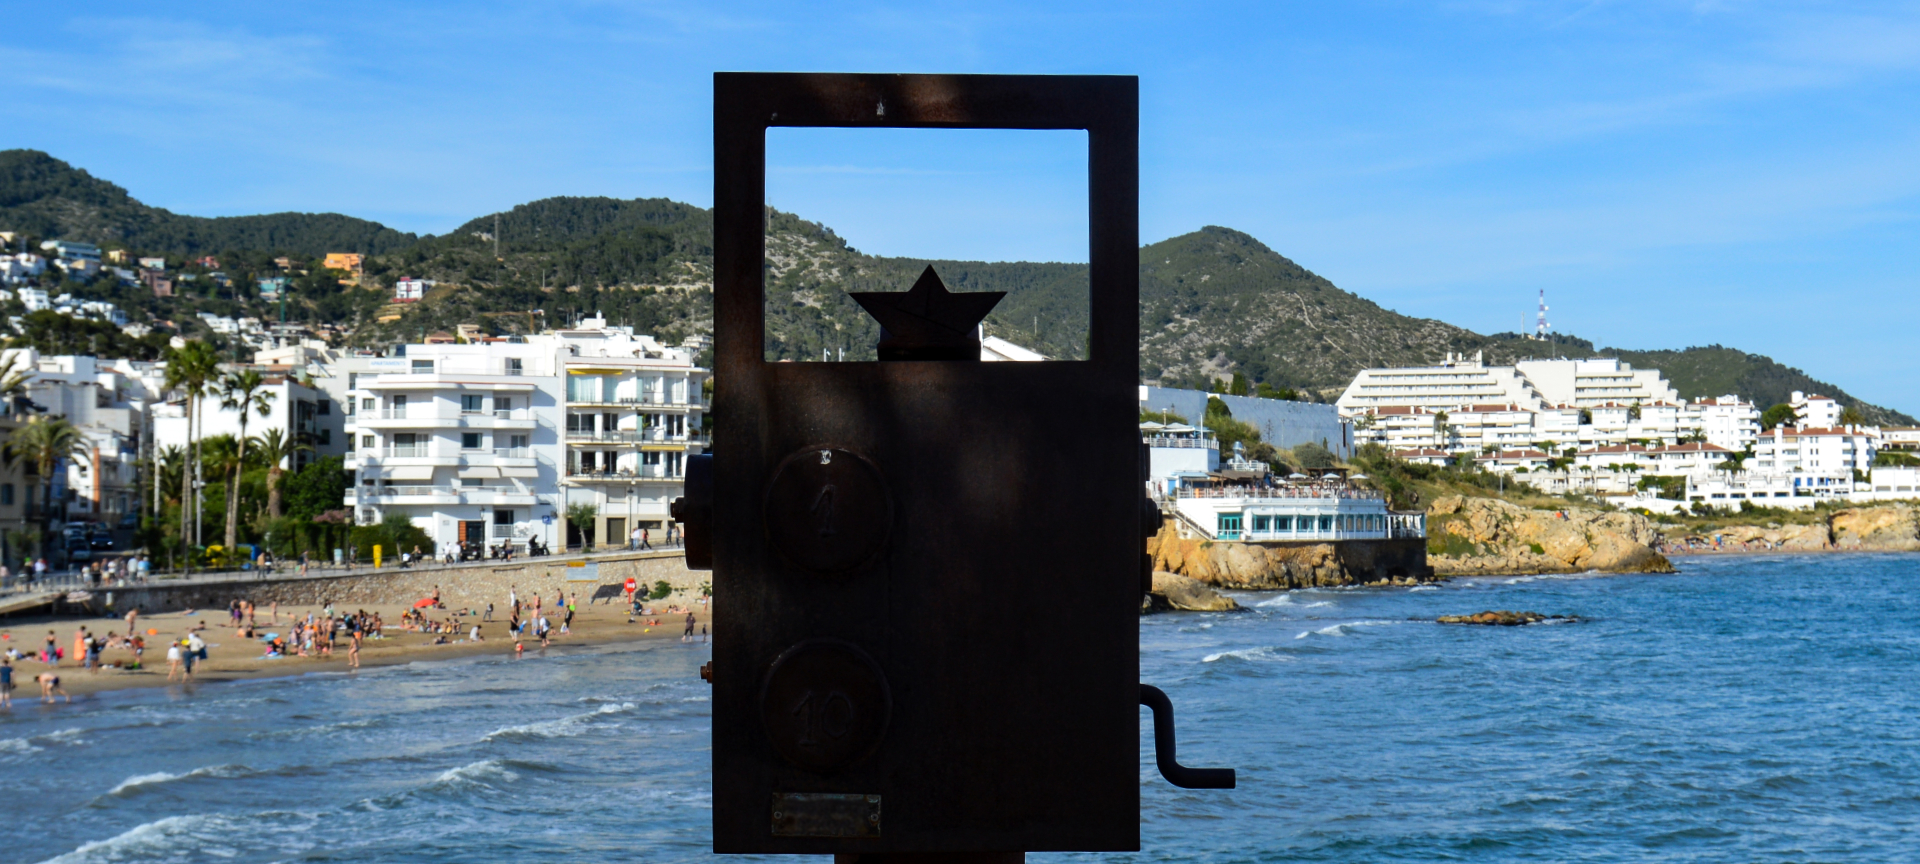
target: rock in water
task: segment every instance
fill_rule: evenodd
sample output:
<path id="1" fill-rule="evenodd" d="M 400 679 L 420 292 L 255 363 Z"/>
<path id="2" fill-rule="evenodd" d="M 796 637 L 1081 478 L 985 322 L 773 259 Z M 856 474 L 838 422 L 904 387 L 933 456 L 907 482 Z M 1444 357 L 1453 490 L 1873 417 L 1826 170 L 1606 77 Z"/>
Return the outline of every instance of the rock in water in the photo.
<path id="1" fill-rule="evenodd" d="M 1517 612 L 1506 610 L 1490 610 L 1472 615 L 1456 616 L 1441 616 L 1435 620 L 1443 624 L 1467 624 L 1487 626 L 1519 626 L 1539 623 L 1550 620 L 1578 620 L 1575 616 L 1549 615 L 1529 611 Z"/>
<path id="2" fill-rule="evenodd" d="M 1153 575 L 1152 590 L 1147 602 L 1151 606 L 1157 607 L 1164 603 L 1167 608 L 1186 611 L 1235 611 L 1241 608 L 1233 599 L 1221 595 L 1205 584 L 1188 577 L 1165 571 L 1155 571 Z"/>
<path id="3" fill-rule="evenodd" d="M 1535 510 L 1494 499 L 1448 496 L 1434 500 L 1428 514 L 1430 562 L 1441 575 L 1475 575 L 1593 571 L 1673 573 L 1672 564 L 1654 550 L 1661 537 L 1650 520 L 1637 514 L 1569 507 L 1553 510 Z M 1438 554 L 1443 550 L 1460 550 L 1454 554 Z"/>

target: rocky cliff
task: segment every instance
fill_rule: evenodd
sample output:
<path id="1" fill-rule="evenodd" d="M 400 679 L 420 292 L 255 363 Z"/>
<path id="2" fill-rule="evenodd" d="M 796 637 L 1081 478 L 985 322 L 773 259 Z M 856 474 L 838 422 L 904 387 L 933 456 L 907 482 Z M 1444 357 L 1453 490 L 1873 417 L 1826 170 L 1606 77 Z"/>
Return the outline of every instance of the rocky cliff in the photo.
<path id="1" fill-rule="evenodd" d="M 1816 523 L 1767 526 L 1731 526 L 1704 532 L 1719 537 L 1725 546 L 1753 546 L 1755 541 L 1762 541 L 1768 548 L 1792 551 L 1920 551 L 1920 511 L 1908 504 L 1881 504 L 1833 511 L 1825 520 Z"/>
<path id="2" fill-rule="evenodd" d="M 1482 575 L 1581 572 L 1591 570 L 1610 572 L 1674 572 L 1671 563 L 1654 549 L 1661 536 L 1649 519 L 1635 514 L 1572 508 L 1557 511 L 1533 510 L 1495 499 L 1450 496 L 1436 499 L 1428 511 L 1429 561 L 1440 575 Z"/>
<path id="3" fill-rule="evenodd" d="M 1178 574 L 1215 587 L 1248 590 L 1272 590 L 1364 584 L 1409 584 L 1434 578 L 1419 541 L 1356 541 L 1341 543 L 1272 543 L 1226 542 L 1180 537 L 1172 520 L 1148 543 L 1155 570 Z"/>

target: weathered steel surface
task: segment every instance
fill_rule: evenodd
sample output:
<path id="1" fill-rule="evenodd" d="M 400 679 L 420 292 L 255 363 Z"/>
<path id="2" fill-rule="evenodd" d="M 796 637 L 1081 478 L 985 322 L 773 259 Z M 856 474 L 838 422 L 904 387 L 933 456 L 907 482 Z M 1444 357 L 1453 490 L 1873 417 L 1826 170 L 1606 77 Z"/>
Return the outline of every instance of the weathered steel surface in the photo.
<path id="1" fill-rule="evenodd" d="M 1138 626 L 1142 549 L 1137 422 L 1137 80 L 1127 77 L 728 74 L 715 76 L 716 394 L 711 530 L 715 589 L 721 600 L 713 656 L 715 851 L 865 854 L 1138 849 Z M 764 151 L 768 126 L 1086 129 L 1088 134 L 1090 259 L 1089 360 L 1076 362 L 982 363 L 963 360 L 854 363 L 768 363 L 763 359 Z M 887 823 L 878 836 L 800 836 L 778 830 L 769 801 L 795 793 L 884 796 Z"/>

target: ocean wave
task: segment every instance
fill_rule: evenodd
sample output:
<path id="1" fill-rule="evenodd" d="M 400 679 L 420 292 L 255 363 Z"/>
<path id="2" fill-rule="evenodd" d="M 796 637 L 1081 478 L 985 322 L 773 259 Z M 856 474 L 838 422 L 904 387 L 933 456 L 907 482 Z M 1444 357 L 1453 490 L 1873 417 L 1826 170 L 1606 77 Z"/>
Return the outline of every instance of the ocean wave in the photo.
<path id="1" fill-rule="evenodd" d="M 1436 591 L 1441 590 L 1439 586 L 1431 585 L 1419 585 L 1411 588 L 1410 591 L 1414 592 L 1427 591 Z"/>
<path id="2" fill-rule="evenodd" d="M 202 777 L 209 777 L 221 779 L 231 779 L 250 776 L 258 772 L 244 765 L 227 764 L 197 768 L 182 774 L 159 772 L 134 776 L 126 779 L 105 794 L 106 796 L 123 797 L 143 788 L 154 786 L 178 780 Z"/>
<path id="3" fill-rule="evenodd" d="M 1330 607 L 1336 605 L 1331 601 L 1323 600 L 1304 603 L 1295 601 L 1291 592 L 1285 592 L 1274 598 L 1253 604 L 1257 608 L 1289 607 L 1305 609 Z"/>
<path id="4" fill-rule="evenodd" d="M 367 718 L 357 720 L 343 721 L 313 726 L 268 730 L 251 733 L 247 737 L 258 740 L 266 739 L 299 738 L 318 734 L 323 735 L 349 730 L 371 728 L 384 725 L 385 720 L 378 718 Z"/>
<path id="5" fill-rule="evenodd" d="M 45 745 L 59 744 L 66 745 L 74 745 L 87 743 L 81 737 L 87 730 L 79 728 L 69 728 L 43 734 L 25 736 L 18 738 L 0 739 L 0 753 L 32 753 L 45 749 Z"/>
<path id="6" fill-rule="evenodd" d="M 486 735 L 482 740 L 488 742 L 507 740 L 526 740 L 576 736 L 589 731 L 593 722 L 610 715 L 620 714 L 637 709 L 637 703 L 629 701 L 615 704 L 605 704 L 591 712 L 527 724 L 504 727 Z"/>
<path id="7" fill-rule="evenodd" d="M 1212 663 L 1229 659 L 1250 662 L 1294 662 L 1293 658 L 1284 655 L 1276 647 L 1264 646 L 1255 648 L 1219 652 L 1205 656 L 1201 662 Z"/>
<path id="8" fill-rule="evenodd" d="M 72 851 L 46 860 L 40 864 L 118 864 L 122 862 L 153 862 L 157 864 L 237 857 L 244 851 L 233 845 L 236 839 L 271 842 L 275 853 L 291 853 L 313 848 L 306 834 L 319 820 L 315 817 L 289 811 L 251 814 L 210 813 L 172 816 L 136 826 L 108 839 L 84 843 Z"/>
<path id="9" fill-rule="evenodd" d="M 1351 634 L 1355 628 L 1378 626 L 1388 626 L 1401 624 L 1406 622 L 1385 620 L 1365 620 L 1361 621 L 1346 622 L 1310 631 L 1303 631 L 1294 638 L 1303 639 L 1311 635 L 1343 637 Z"/>

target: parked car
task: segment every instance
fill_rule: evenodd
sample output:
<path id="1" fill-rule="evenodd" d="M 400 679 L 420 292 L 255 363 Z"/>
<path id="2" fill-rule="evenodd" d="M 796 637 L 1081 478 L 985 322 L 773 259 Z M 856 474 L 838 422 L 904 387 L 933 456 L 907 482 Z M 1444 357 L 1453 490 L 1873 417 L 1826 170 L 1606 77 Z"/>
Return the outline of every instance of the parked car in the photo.
<path id="1" fill-rule="evenodd" d="M 104 526 L 96 525 L 88 534 L 88 542 L 92 549 L 99 550 L 112 550 L 114 543 L 112 532 Z"/>
<path id="2" fill-rule="evenodd" d="M 92 560 L 93 551 L 84 539 L 79 541 L 69 541 L 66 548 L 67 559 L 71 562 Z"/>

